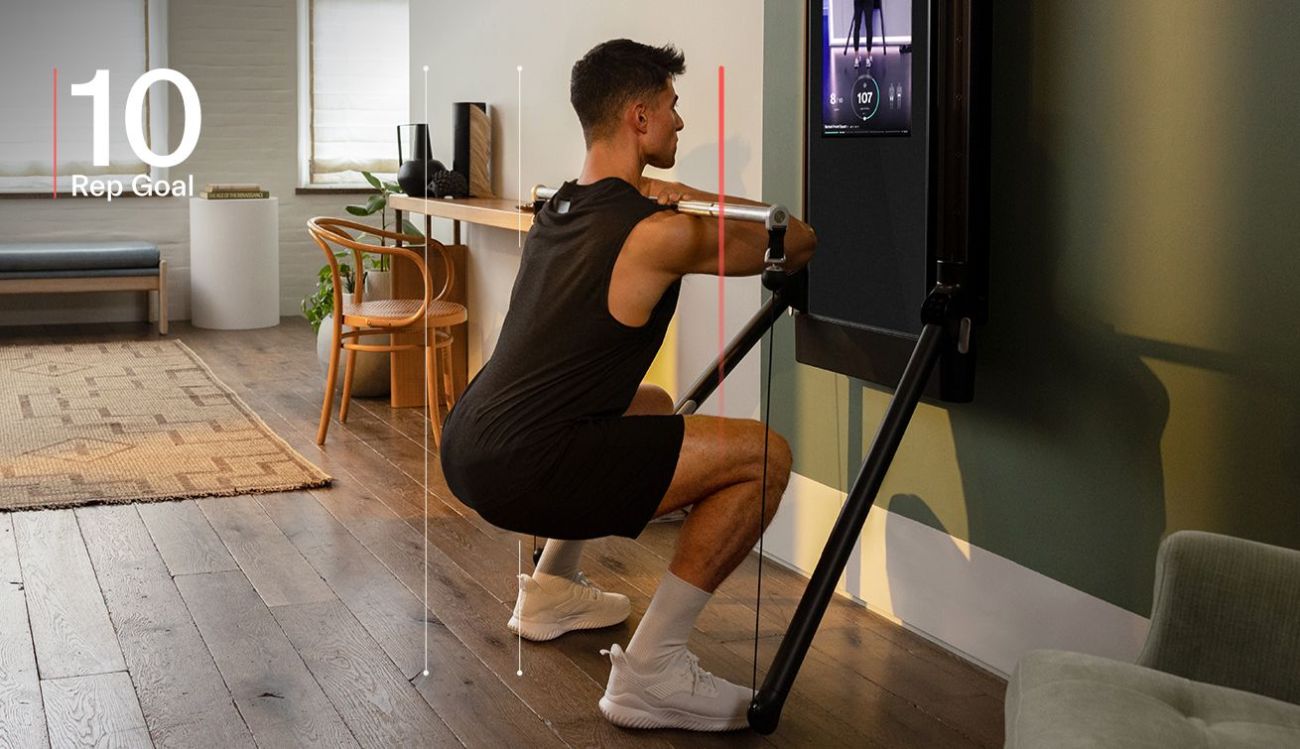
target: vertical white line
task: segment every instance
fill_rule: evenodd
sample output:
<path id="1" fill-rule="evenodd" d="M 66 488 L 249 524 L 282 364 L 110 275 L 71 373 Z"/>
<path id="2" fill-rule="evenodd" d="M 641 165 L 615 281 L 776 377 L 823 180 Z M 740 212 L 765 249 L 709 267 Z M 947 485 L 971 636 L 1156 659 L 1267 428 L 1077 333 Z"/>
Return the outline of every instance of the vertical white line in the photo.
<path id="1" fill-rule="evenodd" d="M 522 577 L 522 540 L 517 538 L 517 579 L 521 593 L 523 584 Z M 523 676 L 522 665 L 522 636 L 521 631 L 517 635 L 517 676 Z"/>
<path id="2" fill-rule="evenodd" d="M 522 248 L 522 202 L 518 202 L 523 200 L 522 183 L 522 130 L 523 126 L 522 113 L 522 65 L 517 65 L 516 69 L 517 75 L 517 195 L 517 246 Z M 520 593 L 522 595 L 522 539 L 517 539 L 517 579 L 519 581 Z M 522 663 L 522 636 L 520 632 L 517 636 L 517 676 L 523 676 Z"/>
<path id="3" fill-rule="evenodd" d="M 429 676 L 429 582 L 428 527 L 429 461 L 428 443 L 430 424 L 424 428 L 424 471 L 423 492 L 424 496 L 423 529 L 423 552 L 424 620 L 423 637 L 424 663 L 423 676 Z M 428 368 L 429 356 L 426 348 L 432 344 L 428 334 L 428 318 L 427 313 L 424 318 L 423 334 L 426 350 L 424 360 L 423 395 L 426 422 L 430 420 L 428 392 L 429 373 Z M 424 111 L 424 123 L 428 126 L 428 65 L 423 65 Z M 428 259 L 429 237 L 425 236 L 423 255 L 426 275 L 428 271 Z M 425 160 L 423 185 L 428 186 L 428 159 L 433 157 L 431 151 Z M 401 233 L 401 226 L 397 231 Z"/>
<path id="4" fill-rule="evenodd" d="M 519 202 L 523 200 L 522 185 L 522 75 L 522 65 L 517 65 L 517 178 L 517 193 Z M 522 203 L 517 206 L 517 246 L 522 248 Z"/>

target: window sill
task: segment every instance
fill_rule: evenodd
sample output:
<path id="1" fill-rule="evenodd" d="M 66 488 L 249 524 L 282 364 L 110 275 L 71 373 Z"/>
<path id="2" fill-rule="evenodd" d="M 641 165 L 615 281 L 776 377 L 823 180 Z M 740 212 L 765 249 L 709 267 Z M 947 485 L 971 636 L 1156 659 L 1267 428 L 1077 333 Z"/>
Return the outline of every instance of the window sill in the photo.
<path id="1" fill-rule="evenodd" d="M 54 199 L 54 193 L 46 192 L 0 192 L 0 200 L 9 199 Z M 129 199 L 188 199 L 189 196 L 157 195 L 138 195 L 133 192 L 124 191 L 121 195 L 115 195 L 112 200 Z M 100 195 L 75 194 L 69 191 L 56 193 L 58 198 L 78 200 L 88 199 L 102 201 L 106 201 L 106 196 Z"/>
<path id="2" fill-rule="evenodd" d="M 377 194 L 377 189 L 368 186 L 362 187 L 352 187 L 312 186 L 295 188 L 295 195 L 328 195 L 351 194 Z"/>

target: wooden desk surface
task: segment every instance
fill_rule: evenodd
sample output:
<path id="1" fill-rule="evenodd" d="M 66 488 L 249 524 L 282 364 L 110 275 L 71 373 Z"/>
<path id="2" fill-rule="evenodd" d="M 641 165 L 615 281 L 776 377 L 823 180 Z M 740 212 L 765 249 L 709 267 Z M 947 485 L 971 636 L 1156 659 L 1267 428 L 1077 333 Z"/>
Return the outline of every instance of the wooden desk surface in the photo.
<path id="1" fill-rule="evenodd" d="M 506 229 L 526 232 L 532 227 L 533 215 L 531 210 L 519 210 L 519 201 L 499 198 L 457 198 L 453 199 L 419 198 L 395 194 L 389 196 L 388 203 L 390 208 L 429 216 Z"/>

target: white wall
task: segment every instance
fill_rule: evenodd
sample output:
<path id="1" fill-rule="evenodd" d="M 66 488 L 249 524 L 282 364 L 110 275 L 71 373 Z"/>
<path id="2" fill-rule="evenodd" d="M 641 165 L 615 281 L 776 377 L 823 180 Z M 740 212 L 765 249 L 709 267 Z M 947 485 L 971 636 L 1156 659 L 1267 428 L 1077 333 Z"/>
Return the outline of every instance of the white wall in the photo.
<path id="1" fill-rule="evenodd" d="M 193 174 L 197 189 L 207 182 L 258 182 L 279 198 L 281 314 L 299 314 L 298 301 L 313 287 L 316 270 L 325 262 L 322 254 L 306 233 L 305 220 L 317 214 L 344 215 L 343 207 L 360 196 L 295 196 L 297 168 L 296 55 L 296 4 L 291 0 L 247 0 L 236 7 L 200 0 L 168 0 L 168 64 L 189 77 L 199 93 L 203 109 L 203 129 L 196 151 L 186 162 L 172 169 L 172 178 Z M 101 199 L 0 199 L 0 240 L 140 239 L 156 242 L 169 265 L 170 314 L 177 319 L 189 318 L 189 225 L 186 199 L 129 198 L 107 203 Z M 146 312 L 142 293 L 0 296 L 0 325 L 105 321 L 144 320 Z M 173 95 L 171 137 L 178 141 L 181 131 L 179 99 Z M 64 96 L 60 100 L 61 107 L 84 106 L 89 117 L 89 101 Z M 125 91 L 130 82 L 115 77 L 112 85 Z M 111 122 L 120 129 L 120 111 Z"/>
<path id="2" fill-rule="evenodd" d="M 570 66 L 597 43 L 622 36 L 650 44 L 673 43 L 686 54 L 687 73 L 675 82 L 686 127 L 680 136 L 677 166 L 672 171 L 647 170 L 647 175 L 674 178 L 703 189 L 717 189 L 717 68 L 726 66 L 727 192 L 761 198 L 763 9 L 761 0 L 717 0 L 706 3 L 672 0 L 648 4 L 623 0 L 567 0 L 562 3 L 526 3 L 510 0 L 452 3 L 441 0 L 411 0 L 412 120 L 424 122 L 426 101 L 435 156 L 451 167 L 453 101 L 487 101 L 494 129 L 493 185 L 500 195 L 513 198 L 526 194 L 534 183 L 555 185 L 579 175 L 585 151 L 581 130 L 568 98 Z M 470 247 L 470 368 L 475 372 L 495 346 L 521 256 L 515 232 L 474 226 L 462 240 Z M 717 278 L 687 278 L 679 305 L 678 383 L 686 387 L 717 352 Z M 733 415 L 758 416 L 758 380 L 757 353 L 727 380 L 727 412 Z M 761 303 L 757 279 L 728 280 L 725 317 L 729 337 Z M 523 65 L 521 134 L 516 68 Z M 429 64 L 427 100 L 421 67 Z M 443 226 L 439 238 L 449 240 L 450 230 Z"/>

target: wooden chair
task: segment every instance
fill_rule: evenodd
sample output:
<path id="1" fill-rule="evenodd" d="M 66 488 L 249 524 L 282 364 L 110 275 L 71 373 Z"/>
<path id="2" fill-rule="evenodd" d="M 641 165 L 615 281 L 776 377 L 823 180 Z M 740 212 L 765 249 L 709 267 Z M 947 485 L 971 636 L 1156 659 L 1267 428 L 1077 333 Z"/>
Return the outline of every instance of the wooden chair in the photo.
<path id="1" fill-rule="evenodd" d="M 445 394 L 448 411 L 453 404 L 451 347 L 453 340 L 450 328 L 467 321 L 466 306 L 441 299 L 453 287 L 454 265 L 445 247 L 435 240 L 383 230 L 346 219 L 317 217 L 307 221 L 309 232 L 324 252 L 331 270 L 335 310 L 343 311 L 333 316 L 333 339 L 317 441 L 324 444 L 331 414 L 340 350 L 347 350 L 339 422 L 345 422 L 349 408 L 356 352 L 392 352 L 424 347 L 427 371 L 426 391 L 430 409 L 435 448 L 441 445 L 441 402 Z M 424 293 L 421 299 L 364 300 L 362 276 L 358 272 L 352 295 L 345 297 L 336 256 L 331 244 L 352 249 L 355 269 L 361 269 L 366 252 L 408 259 L 417 266 L 423 279 Z M 441 257 L 445 271 L 443 288 L 436 295 L 421 251 L 427 243 Z M 379 334 L 397 334 L 423 332 L 422 342 L 378 344 L 358 342 L 358 337 Z M 409 246 L 383 246 L 364 243 L 354 239 L 349 230 L 394 240 Z M 443 393 L 436 392 L 440 363 Z"/>

